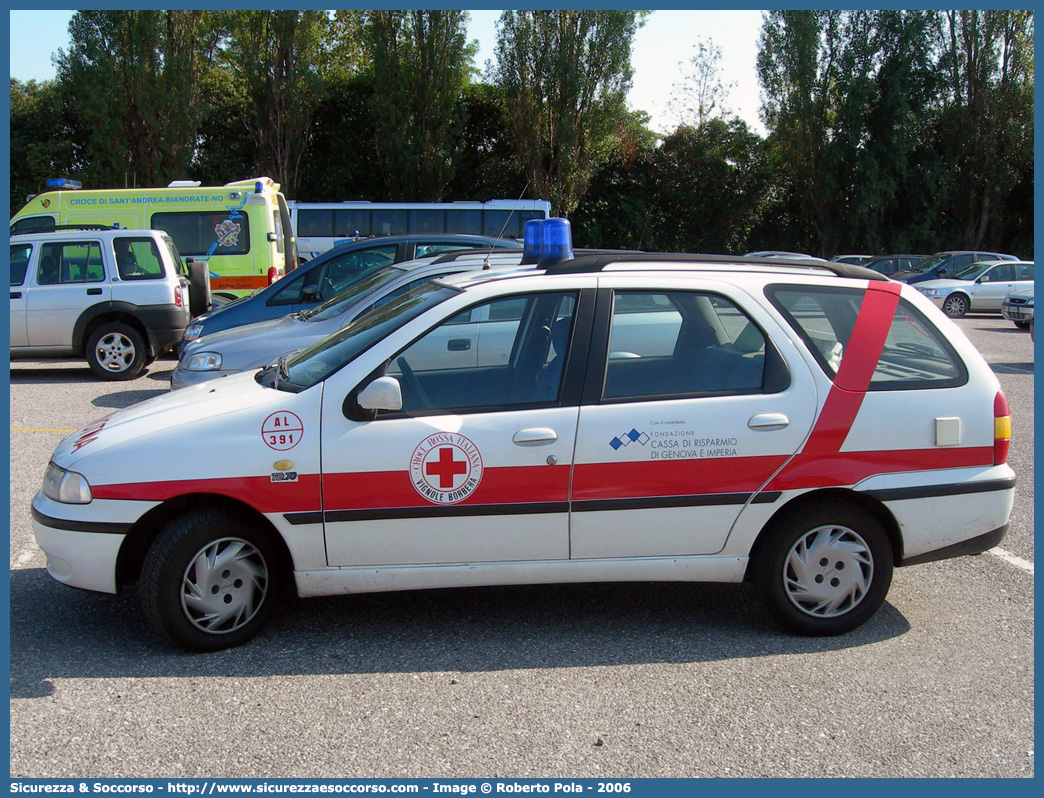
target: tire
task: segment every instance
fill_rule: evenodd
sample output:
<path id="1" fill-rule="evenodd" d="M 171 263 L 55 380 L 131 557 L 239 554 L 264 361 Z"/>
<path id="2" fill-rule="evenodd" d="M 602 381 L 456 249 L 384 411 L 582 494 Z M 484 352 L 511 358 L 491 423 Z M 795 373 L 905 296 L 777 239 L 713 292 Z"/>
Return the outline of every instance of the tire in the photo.
<path id="1" fill-rule="evenodd" d="M 88 365 L 96 374 L 104 379 L 122 381 L 136 378 L 144 368 L 149 357 L 145 343 L 140 334 L 132 327 L 121 322 L 110 322 L 99 327 L 88 338 L 85 354 Z"/>
<path id="2" fill-rule="evenodd" d="M 1013 321 L 1014 325 L 1021 330 L 1030 330 L 1030 322 L 1026 321 Z"/>
<path id="3" fill-rule="evenodd" d="M 265 625 L 286 581 L 279 551 L 267 533 L 246 516 L 231 509 L 210 507 L 190 511 L 170 522 L 154 542 L 145 559 L 141 577 L 141 598 L 146 617 L 160 634 L 179 647 L 193 652 L 214 651 L 241 645 L 254 637 Z"/>
<path id="4" fill-rule="evenodd" d="M 865 623 L 881 606 L 889 589 L 893 568 L 893 554 L 889 539 L 881 524 L 868 512 L 847 503 L 832 501 L 802 508 L 766 530 L 767 538 L 754 563 L 755 582 L 770 613 L 789 630 L 809 636 L 826 636 L 846 633 Z"/>
<path id="5" fill-rule="evenodd" d="M 188 261 L 190 283 L 189 294 L 189 304 L 190 314 L 194 318 L 210 310 L 212 306 L 212 299 L 207 262 L 198 260 Z"/>
<path id="6" fill-rule="evenodd" d="M 958 293 L 952 293 L 943 302 L 943 309 L 947 316 L 954 318 L 959 318 L 964 316 L 969 310 L 969 300 L 964 294 Z"/>

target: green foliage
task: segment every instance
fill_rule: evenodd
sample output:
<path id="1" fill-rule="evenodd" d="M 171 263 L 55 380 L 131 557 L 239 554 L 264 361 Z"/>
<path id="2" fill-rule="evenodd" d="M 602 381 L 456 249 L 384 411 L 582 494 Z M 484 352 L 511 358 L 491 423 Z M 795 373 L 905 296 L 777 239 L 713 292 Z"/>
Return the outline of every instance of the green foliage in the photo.
<path id="1" fill-rule="evenodd" d="M 363 12 L 361 30 L 375 85 L 382 89 L 374 95 L 375 148 L 383 179 L 374 198 L 420 201 L 437 201 L 441 198 L 459 160 L 463 122 L 458 101 L 469 78 L 474 49 L 466 43 L 467 12 L 450 10 L 408 11 L 374 10 Z"/>
<path id="2" fill-rule="evenodd" d="M 224 12 L 227 36 L 220 53 L 221 62 L 247 101 L 241 112 L 241 120 L 254 135 L 259 169 L 282 185 L 284 190 L 292 196 L 296 187 L 300 162 L 307 146 L 315 110 L 323 98 L 325 66 L 331 21 L 324 11 L 276 11 L 240 11 Z"/>
<path id="3" fill-rule="evenodd" d="M 498 26 L 494 80 L 505 89 L 509 124 L 531 185 L 530 195 L 549 199 L 556 214 L 568 215 L 575 209 L 596 168 L 608 159 L 616 143 L 615 134 L 626 113 L 625 98 L 632 74 L 630 63 L 631 44 L 640 21 L 639 11 L 552 11 L 504 11 Z"/>
<path id="4" fill-rule="evenodd" d="M 23 83 L 13 78 L 10 82 L 10 152 L 12 168 L 10 178 L 10 209 L 12 214 L 22 208 L 28 195 L 43 192 L 45 179 L 59 176 L 76 178 L 80 176 L 74 168 L 74 151 L 73 140 L 67 122 L 61 94 L 56 84 L 52 82 L 38 84 L 34 81 Z"/>
<path id="5" fill-rule="evenodd" d="M 58 83 L 74 116 L 77 168 L 90 183 L 98 186 L 159 185 L 186 174 L 191 159 L 200 118 L 198 75 L 208 58 L 214 39 L 208 11 L 79 11 L 70 22 L 71 43 L 68 53 L 59 51 L 57 58 Z"/>

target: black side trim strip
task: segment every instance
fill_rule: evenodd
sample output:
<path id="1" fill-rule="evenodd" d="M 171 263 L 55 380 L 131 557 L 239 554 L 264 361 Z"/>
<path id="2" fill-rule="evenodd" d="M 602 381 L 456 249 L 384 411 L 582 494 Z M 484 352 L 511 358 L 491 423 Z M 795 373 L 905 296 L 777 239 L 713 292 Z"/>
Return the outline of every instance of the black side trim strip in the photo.
<path id="1" fill-rule="evenodd" d="M 50 528 L 78 532 L 126 535 L 130 530 L 132 525 L 128 523 L 114 523 L 73 521 L 51 517 L 39 512 L 36 508 L 31 507 L 32 518 L 42 525 Z"/>
<path id="2" fill-rule="evenodd" d="M 284 519 L 292 525 L 298 525 L 317 524 L 323 522 L 323 513 L 320 511 L 308 512 L 288 513 L 284 514 Z"/>
<path id="3" fill-rule="evenodd" d="M 936 550 L 900 560 L 898 566 L 907 566 L 920 564 L 963 556 L 980 554 L 998 545 L 1004 538 L 1008 528 L 1008 524 L 985 534 Z"/>
<path id="4" fill-rule="evenodd" d="M 573 512 L 583 512 L 681 507 L 692 507 L 722 505 L 741 505 L 751 501 L 752 493 L 729 493 L 725 494 L 708 494 L 677 496 L 645 497 L 639 498 L 594 500 L 573 502 Z M 753 499 L 753 503 L 773 503 L 780 497 L 781 491 L 758 493 Z"/>
<path id="5" fill-rule="evenodd" d="M 866 491 L 865 495 L 881 501 L 890 501 L 949 496 L 999 491 L 1014 489 L 1016 482 L 1016 477 L 1004 479 L 959 483 L 931 486 L 924 486 Z"/>
<path id="6" fill-rule="evenodd" d="M 562 513 L 568 512 L 568 502 L 548 502 L 542 503 L 497 504 L 483 505 L 455 505 L 397 508 L 383 508 L 329 511 L 325 513 L 325 521 L 331 523 L 370 520 L 401 519 L 414 519 L 444 517 L 462 517 Z"/>

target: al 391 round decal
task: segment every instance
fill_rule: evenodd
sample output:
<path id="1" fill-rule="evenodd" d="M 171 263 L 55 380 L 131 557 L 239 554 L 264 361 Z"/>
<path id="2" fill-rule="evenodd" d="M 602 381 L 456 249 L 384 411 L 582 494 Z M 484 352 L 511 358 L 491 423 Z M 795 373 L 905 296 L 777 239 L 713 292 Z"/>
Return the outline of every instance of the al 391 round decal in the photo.
<path id="1" fill-rule="evenodd" d="M 261 429 L 261 436 L 267 446 L 272 449 L 279 451 L 285 451 L 293 448 L 298 444 L 304 433 L 303 423 L 297 415 L 288 411 L 279 411 L 268 416 L 263 423 Z"/>
<path id="2" fill-rule="evenodd" d="M 482 459 L 477 446 L 465 436 L 455 433 L 436 433 L 426 438 L 415 448 L 410 461 L 411 482 L 419 494 L 428 501 L 439 504 L 452 504 L 460 502 L 472 495 L 479 485 L 483 470 Z"/>

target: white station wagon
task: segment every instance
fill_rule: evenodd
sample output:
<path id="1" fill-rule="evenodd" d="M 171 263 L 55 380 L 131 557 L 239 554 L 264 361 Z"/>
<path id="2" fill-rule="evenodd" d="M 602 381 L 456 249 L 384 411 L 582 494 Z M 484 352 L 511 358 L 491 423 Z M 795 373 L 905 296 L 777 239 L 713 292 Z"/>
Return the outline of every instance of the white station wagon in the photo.
<path id="1" fill-rule="evenodd" d="M 286 589 L 304 596 L 501 584 L 675 580 L 755 583 L 773 616 L 798 634 L 842 634 L 870 620 L 887 595 L 894 567 L 985 551 L 1004 538 L 1016 479 L 1006 462 L 1010 435 L 1009 409 L 994 374 L 961 332 L 917 290 L 856 266 L 695 255 L 617 254 L 569 258 L 567 254 L 526 272 L 470 272 L 429 282 L 364 315 L 341 331 L 269 367 L 173 392 L 101 419 L 59 444 L 32 507 L 35 531 L 53 577 L 64 584 L 112 594 L 139 580 L 145 613 L 161 634 L 188 650 L 212 650 L 244 643 L 260 630 Z M 198 457 L 200 439 L 212 442 L 207 458 Z"/>

